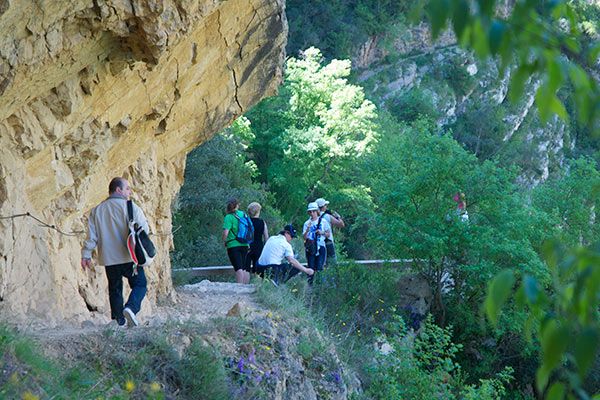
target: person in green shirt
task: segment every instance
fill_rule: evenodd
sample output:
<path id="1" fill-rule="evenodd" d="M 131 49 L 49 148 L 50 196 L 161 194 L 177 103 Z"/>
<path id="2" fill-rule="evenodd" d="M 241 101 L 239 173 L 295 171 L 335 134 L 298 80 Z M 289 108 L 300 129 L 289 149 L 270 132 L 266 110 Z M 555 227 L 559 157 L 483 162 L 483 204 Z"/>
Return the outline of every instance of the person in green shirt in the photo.
<path id="1" fill-rule="evenodd" d="M 235 271 L 236 279 L 236 283 L 248 284 L 250 280 L 250 274 L 247 268 L 246 258 L 248 255 L 249 249 L 249 245 L 236 240 L 236 233 L 238 232 L 239 224 L 238 218 L 242 218 L 245 214 L 241 211 L 239 211 L 239 203 L 237 199 L 230 199 L 227 203 L 227 213 L 224 219 L 222 238 L 224 245 L 227 249 L 227 253 L 230 260 Z"/>

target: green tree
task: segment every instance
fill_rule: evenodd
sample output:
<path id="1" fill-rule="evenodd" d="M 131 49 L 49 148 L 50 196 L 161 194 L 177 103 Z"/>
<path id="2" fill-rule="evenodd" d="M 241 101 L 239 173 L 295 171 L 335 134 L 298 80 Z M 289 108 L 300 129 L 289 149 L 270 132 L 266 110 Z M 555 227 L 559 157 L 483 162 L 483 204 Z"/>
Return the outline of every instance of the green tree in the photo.
<path id="1" fill-rule="evenodd" d="M 349 189 L 353 187 L 343 182 L 346 170 L 350 170 L 353 163 L 369 151 L 369 147 L 376 141 L 376 107 L 365 97 L 362 88 L 348 83 L 347 78 L 350 73 L 350 61 L 334 60 L 324 66 L 321 52 L 313 47 L 305 51 L 302 59 L 290 58 L 287 63 L 284 83 L 278 96 L 260 104 L 248 114 L 256 139 L 249 148 L 262 174 L 262 178 L 277 198 L 277 206 L 288 219 L 304 213 L 305 203 L 320 195 L 346 189 L 351 194 L 357 194 Z"/>
<path id="2" fill-rule="evenodd" d="M 569 119 L 567 109 L 557 94 L 559 89 L 566 86 L 572 90 L 573 111 L 579 123 L 587 125 L 590 131 L 598 132 L 600 94 L 595 71 L 600 45 L 586 37 L 593 28 L 578 12 L 594 6 L 576 1 L 519 1 L 507 12 L 498 12 L 495 0 L 471 2 L 463 0 L 429 0 L 427 10 L 434 36 L 438 35 L 450 19 L 454 31 L 461 44 L 473 49 L 482 58 L 492 55 L 500 56 L 502 72 L 515 62 L 517 67 L 511 72 L 510 97 L 514 100 L 521 98 L 525 84 L 530 78 L 539 79 L 541 83 L 536 92 L 535 100 L 542 120 L 546 121 L 553 112 L 565 120 Z M 541 343 L 541 361 L 536 376 L 537 390 L 549 399 L 589 398 L 582 384 L 592 365 L 600 343 L 600 327 L 598 320 L 600 277 L 600 258 L 598 249 L 579 247 L 567 249 L 561 243 L 547 242 L 544 260 L 552 277 L 551 283 L 544 282 L 518 270 L 507 270 L 497 275 L 489 286 L 485 305 L 488 318 L 497 325 L 500 310 L 511 294 L 517 275 L 521 280 L 517 294 L 517 303 L 524 310 L 530 310 L 529 330 Z M 571 221 L 579 219 L 563 211 L 562 216 Z"/>
<path id="3" fill-rule="evenodd" d="M 592 244 L 600 238 L 600 224 L 597 219 L 597 213 L 600 208 L 600 199 L 597 194 L 600 187 L 600 175 L 595 162 L 588 159 L 582 158 L 571 162 L 560 175 L 552 178 L 534 190 L 533 195 L 533 202 L 536 207 L 546 212 L 551 218 L 551 224 L 555 231 L 555 237 L 560 237 L 564 244 L 571 246 L 583 246 Z"/>
<path id="4" fill-rule="evenodd" d="M 437 120 L 440 116 L 440 112 L 435 105 L 431 94 L 418 87 L 414 87 L 406 91 L 393 97 L 387 102 L 386 106 L 389 112 L 401 122 L 411 123 L 420 119 L 427 118 L 433 121 Z"/>
<path id="5" fill-rule="evenodd" d="M 433 127 L 423 124 L 414 124 L 397 135 L 383 138 L 365 166 L 372 179 L 372 196 L 376 209 L 369 233 L 371 246 L 378 249 L 379 254 L 395 258 L 412 258 L 417 268 L 429 278 L 436 295 L 435 312 L 442 323 L 445 319 L 444 283 L 449 273 L 453 281 L 453 295 L 458 299 L 483 299 L 488 279 L 503 267 L 518 266 L 524 270 L 543 276 L 542 266 L 534 246 L 543 240 L 542 226 L 537 223 L 537 215 L 528 208 L 514 183 L 516 172 L 506 170 L 489 161 L 481 163 L 448 135 L 437 136 L 430 133 Z M 454 197 L 459 191 L 466 194 L 469 222 L 461 220 Z"/>
<path id="6" fill-rule="evenodd" d="M 298 52 L 310 46 L 315 46 L 321 49 L 327 58 L 339 57 L 350 58 L 354 56 L 357 49 L 369 39 L 390 36 L 394 37 L 398 31 L 395 27 L 403 24 L 410 6 L 410 2 L 400 2 L 393 0 L 315 0 L 308 2 L 300 0 L 288 0 L 286 4 L 286 10 L 290 27 L 290 32 L 287 49 L 289 54 L 296 56 Z"/>
<path id="7" fill-rule="evenodd" d="M 191 267 L 204 265 L 225 264 L 229 262 L 220 237 L 226 202 L 230 198 L 234 197 L 241 201 L 241 210 L 250 202 L 257 201 L 264 207 L 261 217 L 266 219 L 268 226 L 275 227 L 281 225 L 279 213 L 271 206 L 273 198 L 258 184 L 251 181 L 256 172 L 256 168 L 252 162 L 247 162 L 243 153 L 248 141 L 253 139 L 248 120 L 241 117 L 232 126 L 194 150 L 188 155 L 186 163 L 185 182 L 174 205 L 173 223 L 177 230 L 174 236 L 175 250 L 171 253 L 172 263 L 175 267 Z"/>
<path id="8" fill-rule="evenodd" d="M 490 101 L 480 101 L 476 102 L 469 102 L 466 108 L 467 110 L 456 122 L 452 127 L 454 137 L 478 157 L 482 159 L 490 159 L 502 149 L 504 140 L 507 130 L 507 125 L 504 121 L 504 111 L 502 107 Z"/>

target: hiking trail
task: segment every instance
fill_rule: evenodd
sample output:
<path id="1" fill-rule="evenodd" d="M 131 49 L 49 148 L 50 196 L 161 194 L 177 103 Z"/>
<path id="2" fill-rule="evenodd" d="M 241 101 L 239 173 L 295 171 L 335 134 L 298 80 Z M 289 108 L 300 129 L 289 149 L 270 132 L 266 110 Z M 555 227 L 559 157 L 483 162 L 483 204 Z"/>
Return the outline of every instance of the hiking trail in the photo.
<path id="1" fill-rule="evenodd" d="M 9 326 L 15 326 L 19 332 L 35 339 L 58 353 L 61 347 L 67 347 L 79 338 L 101 334 L 111 330 L 121 332 L 125 335 L 135 335 L 149 329 L 156 329 L 173 324 L 182 324 L 188 322 L 203 322 L 216 317 L 225 317 L 229 314 L 237 315 L 263 314 L 267 312 L 255 301 L 256 286 L 252 284 L 246 285 L 234 283 L 203 281 L 197 283 L 174 288 L 174 295 L 175 301 L 164 305 L 157 304 L 152 315 L 144 315 L 139 318 L 140 326 L 131 328 L 117 328 L 114 321 L 108 323 L 102 318 L 91 319 L 78 323 L 66 320 L 60 325 L 50 326 L 40 318 L 32 318 L 28 324 L 17 324 L 6 321 Z"/>

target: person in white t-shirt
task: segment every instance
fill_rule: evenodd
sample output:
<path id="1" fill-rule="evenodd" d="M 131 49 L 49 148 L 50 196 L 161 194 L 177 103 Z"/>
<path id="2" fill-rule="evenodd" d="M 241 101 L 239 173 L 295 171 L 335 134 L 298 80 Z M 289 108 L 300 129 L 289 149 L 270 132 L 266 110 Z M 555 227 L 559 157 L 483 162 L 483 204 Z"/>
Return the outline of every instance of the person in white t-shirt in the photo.
<path id="1" fill-rule="evenodd" d="M 296 231 L 292 225 L 286 225 L 278 235 L 270 237 L 265 244 L 258 260 L 258 269 L 262 272 L 267 272 L 270 268 L 275 284 L 284 282 L 299 272 L 303 272 L 310 276 L 314 275 L 314 270 L 310 268 L 306 268 L 295 259 L 291 244 L 291 240 L 297 236 Z"/>

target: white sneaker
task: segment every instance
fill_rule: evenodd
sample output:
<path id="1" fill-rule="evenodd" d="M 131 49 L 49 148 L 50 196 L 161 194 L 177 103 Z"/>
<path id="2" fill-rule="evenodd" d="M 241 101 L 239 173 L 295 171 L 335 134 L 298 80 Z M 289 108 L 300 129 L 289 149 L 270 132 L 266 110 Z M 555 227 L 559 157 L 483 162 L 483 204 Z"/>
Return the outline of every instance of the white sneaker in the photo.
<path id="1" fill-rule="evenodd" d="M 130 327 L 134 327 L 139 325 L 139 323 L 135 315 L 131 309 L 127 307 L 128 308 L 124 308 L 123 312 L 123 316 L 124 316 L 127 322 L 127 326 Z"/>
<path id="2" fill-rule="evenodd" d="M 124 330 L 127 326 L 126 322 L 121 325 L 120 326 L 117 320 L 111 320 L 106 326 L 106 328 L 112 331 L 117 331 Z"/>

